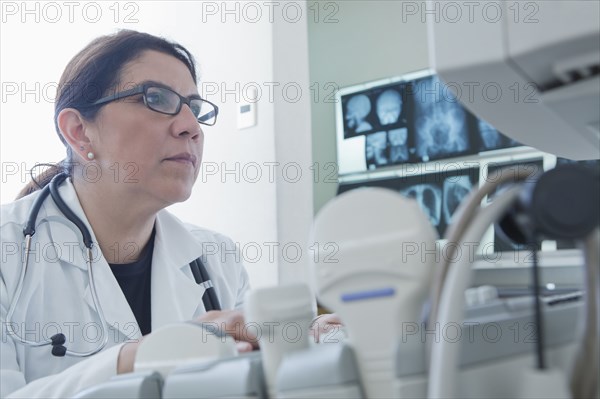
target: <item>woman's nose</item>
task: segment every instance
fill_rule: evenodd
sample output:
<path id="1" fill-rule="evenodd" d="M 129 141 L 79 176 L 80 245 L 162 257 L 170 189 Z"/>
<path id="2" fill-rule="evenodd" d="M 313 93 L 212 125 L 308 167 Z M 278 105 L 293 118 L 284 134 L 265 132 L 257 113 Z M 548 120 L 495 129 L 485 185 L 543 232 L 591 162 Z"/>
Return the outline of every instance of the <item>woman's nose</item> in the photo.
<path id="1" fill-rule="evenodd" d="M 173 132 L 176 136 L 191 135 L 193 139 L 195 139 L 202 134 L 202 131 L 196 117 L 189 106 L 184 103 L 180 111 L 175 117 L 175 122 L 173 126 Z"/>

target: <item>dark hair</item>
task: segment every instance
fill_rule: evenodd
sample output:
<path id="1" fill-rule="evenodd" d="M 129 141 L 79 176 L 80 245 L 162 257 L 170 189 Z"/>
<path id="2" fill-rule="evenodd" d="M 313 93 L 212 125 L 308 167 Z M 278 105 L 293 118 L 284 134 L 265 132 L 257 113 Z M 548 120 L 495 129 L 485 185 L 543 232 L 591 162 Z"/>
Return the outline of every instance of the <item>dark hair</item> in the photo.
<path id="1" fill-rule="evenodd" d="M 58 126 L 58 115 L 64 108 L 73 108 L 78 110 L 85 119 L 94 120 L 102 105 L 89 106 L 95 101 L 106 95 L 118 85 L 121 73 L 125 65 L 138 57 L 146 50 L 153 50 L 175 57 L 186 65 L 196 85 L 197 79 L 194 59 L 189 51 L 179 44 L 145 33 L 129 30 L 122 30 L 115 34 L 99 37 L 94 40 L 72 58 L 66 67 L 59 82 L 55 108 L 54 122 L 56 131 L 67 150 L 67 158 L 42 173 L 40 181 L 34 179 L 23 188 L 16 198 L 20 198 L 45 186 L 56 175 L 62 172 L 72 174 L 73 168 L 72 153 L 71 149 L 62 135 Z"/>

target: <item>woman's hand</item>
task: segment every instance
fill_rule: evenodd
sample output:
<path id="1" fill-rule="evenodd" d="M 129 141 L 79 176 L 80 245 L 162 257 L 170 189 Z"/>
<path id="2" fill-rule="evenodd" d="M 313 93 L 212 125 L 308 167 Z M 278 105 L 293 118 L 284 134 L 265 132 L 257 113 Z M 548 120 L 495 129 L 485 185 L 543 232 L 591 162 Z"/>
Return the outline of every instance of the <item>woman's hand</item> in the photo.
<path id="1" fill-rule="evenodd" d="M 343 327 L 343 323 L 341 319 L 334 313 L 330 314 L 324 314 L 319 316 L 312 321 L 310 328 L 310 333 L 314 338 L 315 342 L 319 343 L 322 336 L 333 331 L 336 331 Z"/>
<path id="2" fill-rule="evenodd" d="M 135 359 L 139 345 L 142 342 L 143 338 L 134 342 L 128 342 L 123 345 L 120 350 L 117 362 L 117 374 L 121 374 L 133 372 Z"/>
<path id="3" fill-rule="evenodd" d="M 231 336 L 235 339 L 238 351 L 239 352 L 249 352 L 258 348 L 258 338 L 252 329 L 247 330 L 245 320 L 242 311 L 236 310 L 225 310 L 221 311 L 210 311 L 200 316 L 193 321 L 200 323 L 205 323 L 210 325 L 214 325 L 221 331 Z"/>
<path id="4" fill-rule="evenodd" d="M 237 310 L 225 310 L 223 311 L 210 311 L 200 316 L 193 321 L 199 323 L 204 323 L 214 326 L 221 331 L 231 336 L 235 339 L 238 352 L 249 352 L 258 348 L 258 340 L 256 334 L 246 328 L 244 317 L 242 312 Z M 138 348 L 143 338 L 138 341 L 126 343 L 121 349 L 119 355 L 117 363 L 117 374 L 133 372 L 134 363 Z"/>

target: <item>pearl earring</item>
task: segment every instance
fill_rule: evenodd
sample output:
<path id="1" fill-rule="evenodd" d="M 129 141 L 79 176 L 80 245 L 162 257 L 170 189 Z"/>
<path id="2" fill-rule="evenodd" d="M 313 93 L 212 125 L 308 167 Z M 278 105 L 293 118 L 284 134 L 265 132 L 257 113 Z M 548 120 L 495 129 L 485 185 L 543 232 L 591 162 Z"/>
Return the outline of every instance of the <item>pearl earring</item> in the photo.
<path id="1" fill-rule="evenodd" d="M 87 158 L 90 160 L 93 160 L 94 158 L 94 154 L 92 152 L 88 152 L 87 154 Z"/>

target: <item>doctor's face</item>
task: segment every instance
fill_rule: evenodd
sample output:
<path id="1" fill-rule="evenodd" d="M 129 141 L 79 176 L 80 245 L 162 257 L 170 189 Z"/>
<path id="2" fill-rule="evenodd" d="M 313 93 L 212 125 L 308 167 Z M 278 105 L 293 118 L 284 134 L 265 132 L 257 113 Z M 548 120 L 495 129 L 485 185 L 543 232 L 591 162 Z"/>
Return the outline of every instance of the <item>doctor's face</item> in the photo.
<path id="1" fill-rule="evenodd" d="M 91 125 L 90 144 L 95 156 L 95 161 L 101 169 L 103 178 L 107 176 L 118 185 L 125 195 L 134 194 L 137 199 L 147 198 L 163 206 L 186 200 L 191 195 L 191 191 L 198 174 L 202 157 L 204 136 L 199 124 L 187 104 L 182 104 L 180 112 L 176 115 L 163 114 L 149 109 L 144 103 L 143 95 L 139 94 L 114 101 L 102 107 L 97 117 Z M 146 51 L 126 65 L 121 74 L 116 92 L 120 92 L 150 82 L 157 83 L 170 89 L 184 97 L 198 94 L 197 88 L 188 68 L 179 60 L 169 55 L 154 51 Z"/>

